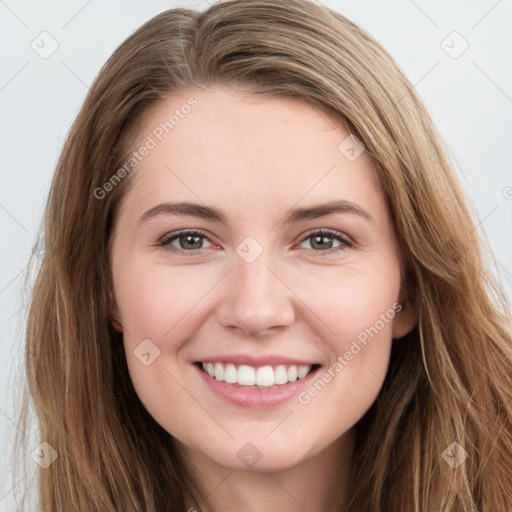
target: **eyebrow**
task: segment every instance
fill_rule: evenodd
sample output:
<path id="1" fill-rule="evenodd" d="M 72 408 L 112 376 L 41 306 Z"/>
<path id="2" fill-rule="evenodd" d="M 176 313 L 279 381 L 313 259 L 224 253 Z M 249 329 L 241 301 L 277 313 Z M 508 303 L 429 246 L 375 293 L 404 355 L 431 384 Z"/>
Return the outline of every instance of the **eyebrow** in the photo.
<path id="1" fill-rule="evenodd" d="M 292 209 L 288 210 L 284 216 L 282 222 L 288 224 L 305 220 L 310 220 L 337 213 L 350 214 L 356 215 L 374 224 L 376 223 L 370 214 L 359 206 L 352 202 L 344 200 L 335 200 L 326 203 Z M 227 217 L 222 211 L 214 207 L 187 202 L 183 202 L 173 203 L 167 202 L 158 205 L 148 210 L 140 217 L 138 222 L 141 223 L 148 219 L 159 215 L 180 216 L 189 216 L 220 223 L 227 224 Z"/>

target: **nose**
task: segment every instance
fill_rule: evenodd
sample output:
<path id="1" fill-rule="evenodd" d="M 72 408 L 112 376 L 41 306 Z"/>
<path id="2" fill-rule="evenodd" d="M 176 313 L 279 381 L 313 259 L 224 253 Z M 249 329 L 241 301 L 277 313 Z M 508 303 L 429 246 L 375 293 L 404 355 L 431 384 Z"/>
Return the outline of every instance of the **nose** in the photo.
<path id="1" fill-rule="evenodd" d="M 261 338 L 276 330 L 292 324 L 295 316 L 293 304 L 294 295 L 279 272 L 275 270 L 276 266 L 269 251 L 265 250 L 256 260 L 249 263 L 235 253 L 234 260 L 234 267 L 225 280 L 223 293 L 217 309 L 218 320 L 223 326 L 232 330 L 238 330 L 247 336 Z"/>

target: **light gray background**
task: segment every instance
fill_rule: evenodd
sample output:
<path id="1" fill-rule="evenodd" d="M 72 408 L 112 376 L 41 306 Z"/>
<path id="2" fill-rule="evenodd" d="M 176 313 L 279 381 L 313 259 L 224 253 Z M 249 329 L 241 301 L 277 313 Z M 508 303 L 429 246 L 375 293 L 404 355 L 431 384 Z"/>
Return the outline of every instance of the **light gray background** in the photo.
<path id="1" fill-rule="evenodd" d="M 97 0 L 46 1 L 0 0 L 1 73 L 0 78 L 1 123 L 0 176 L 0 230 L 1 236 L 0 271 L 1 330 L 0 387 L 0 511 L 15 510 L 13 485 L 23 486 L 30 475 L 21 475 L 13 481 L 10 454 L 15 429 L 15 394 L 22 354 L 26 299 L 22 294 L 26 265 L 32 249 L 55 164 L 66 134 L 96 74 L 115 48 L 141 24 L 159 12 L 177 6 L 204 9 L 208 4 L 204 0 L 173 2 L 169 1 Z M 399 0 L 387 1 L 324 0 L 324 5 L 333 8 L 365 28 L 392 54 L 417 89 L 450 149 L 464 184 L 477 207 L 480 221 L 501 266 L 501 280 L 510 297 L 512 288 L 512 155 L 511 146 L 512 124 L 512 22 L 512 0 L 453 1 Z M 58 44 L 57 50 L 46 59 L 41 58 L 30 45 L 51 49 L 51 38 L 40 35 L 45 30 Z M 466 41 L 469 46 L 459 57 Z M 36 465 L 29 459 L 29 468 Z"/>

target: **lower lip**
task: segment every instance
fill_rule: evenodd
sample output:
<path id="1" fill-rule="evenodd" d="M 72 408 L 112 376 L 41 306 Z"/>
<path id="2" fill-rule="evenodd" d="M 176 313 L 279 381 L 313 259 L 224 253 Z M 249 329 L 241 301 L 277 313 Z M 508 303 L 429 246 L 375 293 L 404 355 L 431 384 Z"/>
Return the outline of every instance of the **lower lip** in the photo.
<path id="1" fill-rule="evenodd" d="M 309 373 L 306 377 L 290 383 L 266 388 L 253 388 L 236 384 L 229 384 L 211 377 L 196 364 L 195 367 L 204 381 L 214 393 L 233 405 L 246 408 L 257 409 L 267 409 L 277 407 L 296 397 L 303 389 L 307 387 L 316 374 L 321 367 L 319 367 Z"/>

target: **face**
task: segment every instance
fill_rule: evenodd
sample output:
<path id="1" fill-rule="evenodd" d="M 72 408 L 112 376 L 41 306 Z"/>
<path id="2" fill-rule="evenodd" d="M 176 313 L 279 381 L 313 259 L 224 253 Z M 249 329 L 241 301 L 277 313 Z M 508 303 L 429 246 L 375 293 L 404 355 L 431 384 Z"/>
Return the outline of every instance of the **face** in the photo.
<path id="1" fill-rule="evenodd" d="M 223 467 L 268 471 L 292 467 L 323 452 L 350 432 L 376 399 L 387 371 L 392 339 L 402 337 L 415 325 L 414 312 L 404 304 L 406 293 L 401 287 L 398 252 L 387 205 L 367 156 L 361 154 L 348 132 L 315 108 L 291 98 L 264 99 L 223 88 L 187 91 L 168 98 L 148 112 L 142 121 L 138 147 L 151 146 L 135 167 L 132 186 L 127 192 L 116 220 L 111 257 L 114 288 L 112 308 L 122 330 L 129 371 L 138 396 L 153 418 L 176 439 L 183 450 Z M 171 128 L 161 126 L 175 113 Z"/>

